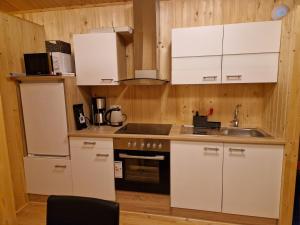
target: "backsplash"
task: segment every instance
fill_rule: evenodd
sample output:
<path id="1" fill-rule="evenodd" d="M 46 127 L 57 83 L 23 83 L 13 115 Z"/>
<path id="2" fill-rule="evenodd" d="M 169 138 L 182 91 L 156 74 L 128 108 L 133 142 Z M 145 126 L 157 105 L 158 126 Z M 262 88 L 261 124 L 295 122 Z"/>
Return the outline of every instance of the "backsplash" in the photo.
<path id="1" fill-rule="evenodd" d="M 223 126 L 230 126 L 230 122 L 233 117 L 233 112 L 236 104 L 241 104 L 240 113 L 240 126 L 247 127 L 262 127 L 262 116 L 264 109 L 265 86 L 261 84 L 206 85 L 191 85 L 173 86 L 169 85 L 155 86 L 96 86 L 91 88 L 92 96 L 107 96 L 107 106 L 116 104 L 121 105 L 123 112 L 127 114 L 129 122 L 173 123 L 174 124 L 192 124 L 192 116 L 195 111 L 199 111 L 201 115 L 208 114 L 210 108 L 213 108 L 213 115 L 208 117 L 210 121 L 221 121 Z"/>

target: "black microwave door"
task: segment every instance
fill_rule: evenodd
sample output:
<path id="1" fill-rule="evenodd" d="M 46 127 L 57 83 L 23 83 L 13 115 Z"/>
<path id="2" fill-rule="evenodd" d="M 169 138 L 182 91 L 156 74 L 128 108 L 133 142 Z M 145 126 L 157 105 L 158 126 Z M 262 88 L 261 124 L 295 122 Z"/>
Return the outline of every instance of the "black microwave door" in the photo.
<path id="1" fill-rule="evenodd" d="M 24 54 L 25 67 L 27 76 L 28 75 L 49 75 L 51 71 L 50 70 L 50 58 L 48 54 L 49 53 L 34 53 L 32 54 Z"/>

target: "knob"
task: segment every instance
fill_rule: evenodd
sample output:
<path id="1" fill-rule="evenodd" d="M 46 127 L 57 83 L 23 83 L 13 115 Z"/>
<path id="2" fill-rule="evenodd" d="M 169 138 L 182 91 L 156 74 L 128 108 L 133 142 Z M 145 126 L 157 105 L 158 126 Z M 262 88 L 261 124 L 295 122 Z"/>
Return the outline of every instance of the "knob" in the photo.
<path id="1" fill-rule="evenodd" d="M 151 144 L 149 143 L 147 143 L 146 147 L 149 148 L 151 147 Z"/>
<path id="2" fill-rule="evenodd" d="M 162 144 L 160 142 L 158 145 L 158 149 L 162 149 Z"/>
<path id="3" fill-rule="evenodd" d="M 129 141 L 127 145 L 129 149 L 131 146 L 131 142 Z"/>
<path id="4" fill-rule="evenodd" d="M 141 148 L 144 148 L 145 145 L 143 141 L 141 144 Z"/>
<path id="5" fill-rule="evenodd" d="M 133 147 L 136 148 L 137 144 L 136 142 L 133 142 Z"/>
<path id="6" fill-rule="evenodd" d="M 152 148 L 155 149 L 157 148 L 157 144 L 155 143 L 153 143 Z"/>

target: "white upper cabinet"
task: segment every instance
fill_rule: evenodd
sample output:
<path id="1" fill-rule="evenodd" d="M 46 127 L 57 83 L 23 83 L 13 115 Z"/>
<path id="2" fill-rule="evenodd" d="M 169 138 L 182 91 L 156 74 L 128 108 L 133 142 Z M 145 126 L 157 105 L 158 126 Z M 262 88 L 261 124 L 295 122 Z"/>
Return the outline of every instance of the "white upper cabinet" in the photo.
<path id="1" fill-rule="evenodd" d="M 208 84 L 221 83 L 221 66 L 222 56 L 209 56 L 207 57 L 190 57 L 176 58 L 172 58 L 172 84 L 197 84 L 204 83 Z"/>
<path id="2" fill-rule="evenodd" d="M 224 83 L 264 83 L 277 82 L 279 54 L 280 50 L 281 28 L 281 21 L 268 21 L 264 22 L 243 23 L 223 25 L 173 29 L 172 34 L 172 84 L 201 84 Z"/>
<path id="3" fill-rule="evenodd" d="M 236 24 L 232 24 L 224 25 L 223 55 L 230 54 L 239 54 L 262 53 L 278 53 L 280 50 L 281 28 L 281 21 L 267 21 L 265 22 L 242 23 Z"/>
<path id="4" fill-rule="evenodd" d="M 118 68 L 117 38 L 117 33 L 89 33 L 87 34 L 80 34 L 74 35 L 74 41 L 75 61 L 77 80 L 77 85 L 110 85 L 117 84 L 119 71 Z"/>
<path id="5" fill-rule="evenodd" d="M 222 83 L 268 83 L 277 82 L 278 66 L 278 61 L 279 53 L 267 53 L 263 54 L 253 54 L 231 55 L 223 55 L 222 79 Z"/>
<path id="6" fill-rule="evenodd" d="M 222 50 L 223 29 L 223 25 L 219 25 L 215 26 L 197 27 L 172 29 L 172 84 L 208 84 L 221 83 L 221 72 Z"/>
<path id="7" fill-rule="evenodd" d="M 172 29 L 172 57 L 187 57 L 219 55 L 222 55 L 222 49 L 223 29 L 223 25 L 218 25 L 214 26 L 208 26 L 198 27 L 182 28 Z"/>

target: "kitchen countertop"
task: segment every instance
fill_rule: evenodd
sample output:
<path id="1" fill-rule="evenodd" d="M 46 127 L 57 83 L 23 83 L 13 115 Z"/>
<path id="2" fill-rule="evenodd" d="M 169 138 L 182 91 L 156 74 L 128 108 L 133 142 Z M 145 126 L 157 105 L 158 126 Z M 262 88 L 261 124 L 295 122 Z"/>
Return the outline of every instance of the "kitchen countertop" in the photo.
<path id="1" fill-rule="evenodd" d="M 260 138 L 252 137 L 238 137 L 234 136 L 214 135 L 202 135 L 184 134 L 180 134 L 181 125 L 173 125 L 169 135 L 151 135 L 129 134 L 113 134 L 121 127 L 97 126 L 93 126 L 89 128 L 82 130 L 76 130 L 69 132 L 69 137 L 75 137 L 98 138 L 137 138 L 160 139 L 166 139 L 182 141 L 189 141 L 210 142 L 236 143 L 245 144 L 262 144 L 283 145 L 285 144 L 285 140 L 281 138 L 267 137 L 258 137 Z"/>

